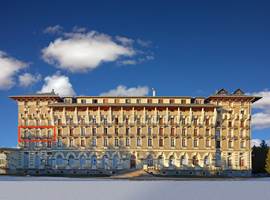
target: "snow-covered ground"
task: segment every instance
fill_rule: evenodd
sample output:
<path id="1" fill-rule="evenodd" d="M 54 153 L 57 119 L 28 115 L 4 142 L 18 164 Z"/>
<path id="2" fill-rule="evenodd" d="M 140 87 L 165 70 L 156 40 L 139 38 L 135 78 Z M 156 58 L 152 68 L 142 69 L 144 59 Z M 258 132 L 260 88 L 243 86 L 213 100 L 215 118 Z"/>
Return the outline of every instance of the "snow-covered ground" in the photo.
<path id="1" fill-rule="evenodd" d="M 128 200 L 151 199 L 157 200 L 176 199 L 182 199 L 197 200 L 201 199 L 214 200 L 233 200 L 237 199 L 254 200 L 270 200 L 270 178 L 232 179 L 213 179 L 209 180 L 205 179 L 197 180 L 183 180 L 179 181 L 167 180 L 143 181 L 115 180 L 108 179 L 78 178 L 64 178 L 42 177 L 16 177 L 0 176 L 0 200 L 74 200 L 88 199 L 99 200 L 103 200 L 107 199 L 114 200 Z"/>

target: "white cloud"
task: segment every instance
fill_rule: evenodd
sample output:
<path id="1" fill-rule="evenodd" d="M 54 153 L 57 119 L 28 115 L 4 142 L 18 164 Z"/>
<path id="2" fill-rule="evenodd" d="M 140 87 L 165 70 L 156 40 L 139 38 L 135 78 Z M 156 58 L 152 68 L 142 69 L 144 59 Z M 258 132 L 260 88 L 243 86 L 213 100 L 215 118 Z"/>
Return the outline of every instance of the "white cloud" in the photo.
<path id="1" fill-rule="evenodd" d="M 5 52 L 1 51 L 0 52 L 0 72 L 1 70 L 0 77 L 0 90 L 5 90 L 9 89 L 15 85 L 15 78 L 14 76 L 22 69 L 26 67 L 27 67 L 28 64 L 11 57 L 6 54 Z"/>
<path id="2" fill-rule="evenodd" d="M 255 108 L 259 110 L 257 113 L 253 114 L 252 119 L 252 126 L 256 129 L 261 129 L 270 128 L 270 91 L 266 90 L 258 92 L 256 92 L 250 95 L 259 96 L 263 98 L 253 104 L 253 108 Z"/>
<path id="3" fill-rule="evenodd" d="M 124 45 L 132 45 L 134 42 L 134 40 L 126 37 L 120 36 L 116 36 L 116 40 L 123 44 Z"/>
<path id="4" fill-rule="evenodd" d="M 133 57 L 136 53 L 132 46 L 127 46 L 120 44 L 115 41 L 108 35 L 100 33 L 93 31 L 86 33 L 79 33 L 75 32 L 71 33 L 66 33 L 64 37 L 58 38 L 54 41 L 50 43 L 47 47 L 42 50 L 42 56 L 45 62 L 50 64 L 55 65 L 59 68 L 68 70 L 72 72 L 85 72 L 97 68 L 101 63 L 106 62 L 112 62 L 117 60 L 122 57 Z"/>
<path id="5" fill-rule="evenodd" d="M 129 60 L 123 60 L 118 62 L 119 65 L 136 65 L 138 62 L 135 60 L 127 59 Z"/>
<path id="6" fill-rule="evenodd" d="M 262 109 L 266 109 L 270 111 L 270 91 L 266 90 L 263 91 L 252 93 L 252 95 L 257 96 L 259 96 L 263 98 L 253 104 L 254 109 L 255 108 Z"/>
<path id="7" fill-rule="evenodd" d="M 256 147 L 260 146 L 260 145 L 262 141 L 261 139 L 252 139 L 251 143 L 251 147 L 256 146 Z M 270 146 L 270 140 L 267 140 L 265 141 L 268 146 Z"/>
<path id="8" fill-rule="evenodd" d="M 34 84 L 35 83 L 41 80 L 41 75 L 39 74 L 33 75 L 29 73 L 26 73 L 19 75 L 19 85 L 22 87 L 27 87 Z"/>
<path id="9" fill-rule="evenodd" d="M 56 25 L 54 26 L 50 26 L 46 28 L 43 32 L 49 34 L 53 34 L 60 33 L 64 30 L 63 29 L 60 25 Z"/>
<path id="10" fill-rule="evenodd" d="M 60 74 L 59 73 L 53 74 L 55 75 L 45 77 L 44 82 L 45 82 L 42 88 L 39 92 L 40 93 L 45 93 L 50 92 L 53 90 L 58 94 L 61 96 L 73 96 L 75 95 L 75 91 L 74 91 L 71 83 L 68 77 Z"/>
<path id="11" fill-rule="evenodd" d="M 137 39 L 137 43 L 141 46 L 147 48 L 151 46 L 152 42 L 150 41 L 146 41 L 141 39 Z"/>
<path id="12" fill-rule="evenodd" d="M 270 113 L 260 112 L 253 114 L 252 119 L 252 125 L 253 125 L 255 129 L 261 129 L 270 128 Z"/>
<path id="13" fill-rule="evenodd" d="M 149 92 L 149 88 L 146 86 L 141 86 L 129 88 L 125 87 L 127 86 L 119 85 L 117 88 L 110 90 L 107 92 L 101 93 L 100 96 L 146 96 Z"/>

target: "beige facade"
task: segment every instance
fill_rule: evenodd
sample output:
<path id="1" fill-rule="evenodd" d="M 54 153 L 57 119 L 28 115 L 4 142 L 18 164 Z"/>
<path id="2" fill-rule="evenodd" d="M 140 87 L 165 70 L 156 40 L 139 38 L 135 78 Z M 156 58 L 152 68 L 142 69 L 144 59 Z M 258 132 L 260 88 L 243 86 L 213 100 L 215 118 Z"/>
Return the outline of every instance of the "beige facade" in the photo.
<path id="1" fill-rule="evenodd" d="M 60 97 L 53 93 L 16 96 L 12 96 L 18 103 L 18 140 L 21 150 L 18 164 L 18 168 L 41 169 L 49 168 L 54 169 L 91 169 L 118 170 L 130 168 L 141 168 L 145 167 L 158 170 L 236 170 L 251 171 L 251 129 L 250 125 L 251 119 L 251 104 L 260 98 L 259 97 L 247 96 L 239 89 L 230 95 L 226 90 L 222 89 L 215 94 L 206 98 L 201 96 L 195 98 L 183 96 L 164 97 L 160 96 L 128 97 L 94 96 Z"/>

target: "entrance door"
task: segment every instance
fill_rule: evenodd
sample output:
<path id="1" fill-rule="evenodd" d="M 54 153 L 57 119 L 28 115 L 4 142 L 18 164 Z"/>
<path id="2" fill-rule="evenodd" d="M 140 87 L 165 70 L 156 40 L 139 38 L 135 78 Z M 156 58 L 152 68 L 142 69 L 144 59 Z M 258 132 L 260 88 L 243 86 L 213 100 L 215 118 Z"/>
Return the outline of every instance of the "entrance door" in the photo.
<path id="1" fill-rule="evenodd" d="M 131 155 L 130 160 L 130 168 L 136 168 L 136 156 L 135 155 Z"/>

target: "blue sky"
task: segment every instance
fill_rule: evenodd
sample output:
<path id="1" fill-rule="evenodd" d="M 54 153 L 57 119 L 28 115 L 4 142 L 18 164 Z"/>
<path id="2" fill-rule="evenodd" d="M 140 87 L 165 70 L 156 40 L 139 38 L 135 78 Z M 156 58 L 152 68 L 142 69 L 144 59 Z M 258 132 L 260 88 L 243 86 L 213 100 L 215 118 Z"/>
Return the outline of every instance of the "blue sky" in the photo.
<path id="1" fill-rule="evenodd" d="M 0 118 L 1 123 L 0 146 L 16 146 L 17 132 L 17 108 L 15 102 L 9 99 L 9 95 L 34 93 L 38 91 L 45 91 L 58 84 L 60 90 L 67 94 L 88 95 L 98 95 L 109 92 L 119 94 L 147 94 L 147 89 L 155 86 L 158 95 L 175 95 L 206 96 L 212 94 L 219 88 L 225 88 L 232 92 L 239 87 L 249 93 L 263 95 L 266 99 L 259 103 L 254 110 L 256 121 L 253 131 L 253 138 L 270 140 L 270 124 L 270 77 L 270 5 L 269 1 L 140 1 L 57 1 L 6 1 L 2 0 L 0 8 L 0 71 Z M 84 54 L 81 52 L 89 52 L 93 57 Z"/>

